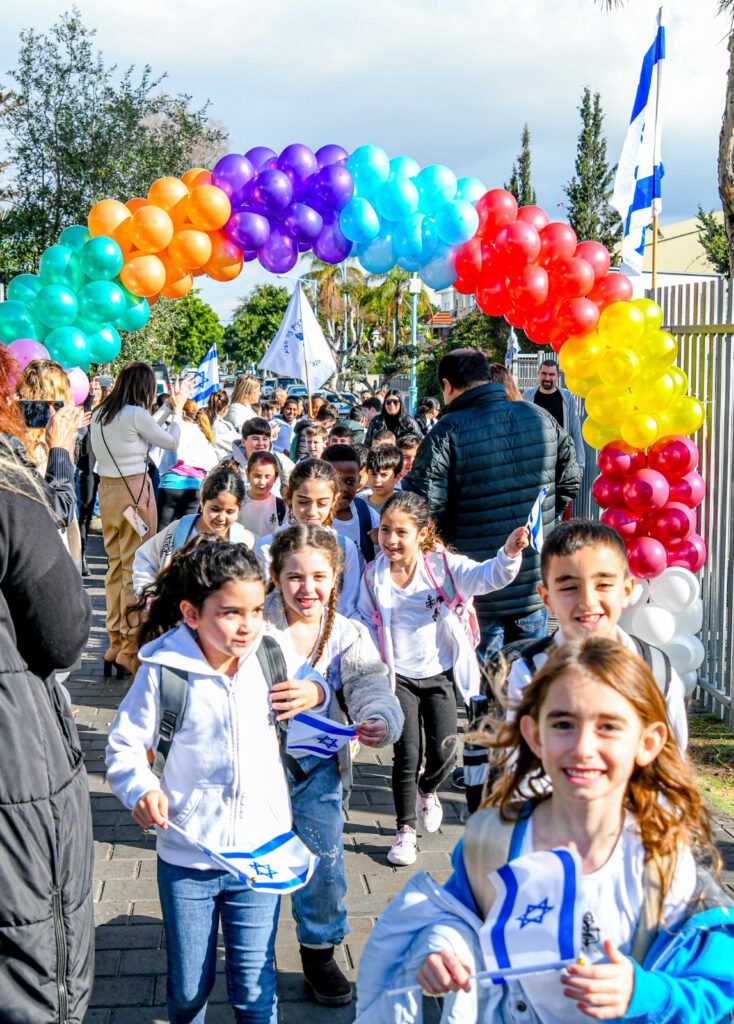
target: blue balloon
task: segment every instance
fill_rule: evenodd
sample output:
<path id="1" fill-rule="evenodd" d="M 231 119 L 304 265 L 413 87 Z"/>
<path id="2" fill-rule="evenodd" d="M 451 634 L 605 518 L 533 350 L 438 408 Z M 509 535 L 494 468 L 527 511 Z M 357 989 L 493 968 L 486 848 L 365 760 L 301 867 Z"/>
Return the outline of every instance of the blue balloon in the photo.
<path id="1" fill-rule="evenodd" d="M 423 246 L 420 259 L 422 263 L 427 263 L 433 258 L 436 253 L 438 247 L 441 243 L 435 218 L 434 217 L 424 216 L 421 227 Z"/>
<path id="2" fill-rule="evenodd" d="M 439 206 L 455 198 L 457 186 L 457 180 L 455 174 L 447 167 L 443 165 L 430 165 L 420 172 L 415 181 L 419 194 L 419 212 L 433 215 Z"/>
<path id="3" fill-rule="evenodd" d="M 419 198 L 417 189 L 414 183 L 407 177 L 391 177 L 377 191 L 375 199 L 376 208 L 381 218 L 391 221 L 399 221 L 417 211 Z"/>
<path id="4" fill-rule="evenodd" d="M 364 269 L 370 274 L 381 275 L 385 274 L 395 265 L 396 259 L 392 237 L 389 233 L 381 233 L 376 239 L 358 247 L 357 256 Z"/>
<path id="5" fill-rule="evenodd" d="M 380 221 L 371 203 L 362 196 L 354 196 L 339 213 L 339 227 L 346 238 L 358 244 L 369 242 L 376 238 L 380 232 Z"/>
<path id="6" fill-rule="evenodd" d="M 412 260 L 405 257 L 400 257 L 397 262 L 397 264 L 400 268 L 410 272 L 419 272 L 421 264 L 419 260 Z"/>
<path id="7" fill-rule="evenodd" d="M 363 145 L 354 151 L 347 160 L 347 167 L 354 180 L 356 194 L 363 197 L 371 198 L 380 186 L 388 179 L 390 172 L 390 163 L 386 152 L 378 146 L 372 145 Z"/>
<path id="8" fill-rule="evenodd" d="M 422 223 L 425 215 L 414 213 L 398 222 L 393 233 L 393 240 L 396 256 L 405 258 L 409 260 L 420 260 L 423 252 L 423 244 Z"/>
<path id="9" fill-rule="evenodd" d="M 442 290 L 451 286 L 457 279 L 455 267 L 455 254 L 453 250 L 446 253 L 441 253 L 428 262 L 422 265 L 420 269 L 420 275 L 423 281 L 430 287 L 436 290 Z"/>
<path id="10" fill-rule="evenodd" d="M 468 176 L 460 178 L 457 183 L 456 199 L 467 201 L 475 205 L 482 196 L 487 193 L 487 188 L 481 180 L 477 178 Z"/>
<path id="11" fill-rule="evenodd" d="M 439 207 L 436 213 L 436 223 L 439 235 L 442 240 L 450 245 L 460 245 L 467 241 L 474 236 L 479 224 L 479 216 L 475 208 L 470 202 L 462 200 L 445 203 Z"/>
<path id="12" fill-rule="evenodd" d="M 399 156 L 394 158 L 390 162 L 390 175 L 394 177 L 403 177 L 412 178 L 419 174 L 420 170 L 420 166 L 417 161 L 408 156 Z"/>

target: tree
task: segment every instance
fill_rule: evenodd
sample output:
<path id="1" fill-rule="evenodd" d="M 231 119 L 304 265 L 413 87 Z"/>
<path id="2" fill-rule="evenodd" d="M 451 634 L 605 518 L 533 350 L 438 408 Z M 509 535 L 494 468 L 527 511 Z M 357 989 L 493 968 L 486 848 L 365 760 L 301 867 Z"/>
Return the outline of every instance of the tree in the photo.
<path id="1" fill-rule="evenodd" d="M 104 197 L 126 199 L 145 194 L 152 182 L 161 175 L 179 175 L 191 166 L 192 154 L 207 150 L 213 157 L 226 139 L 222 128 L 207 121 L 207 105 L 195 110 L 188 95 L 171 96 L 160 90 L 165 75 L 156 77 L 147 64 L 137 76 L 132 66 L 118 76 L 116 67 L 106 67 L 101 54 L 93 49 L 94 30 L 85 26 L 77 7 L 62 15 L 45 36 L 31 29 L 21 33 L 18 66 L 10 75 L 14 86 L 8 93 L 0 89 L 0 131 L 4 137 L 11 171 L 8 214 L 0 223 L 0 265 L 8 279 L 17 273 L 34 269 L 42 251 L 55 242 L 61 229 L 73 223 L 85 223 L 90 207 Z"/>
<path id="2" fill-rule="evenodd" d="M 574 176 L 563 190 L 568 199 L 567 213 L 569 222 L 580 239 L 600 242 L 606 246 L 612 255 L 620 242 L 623 228 L 619 215 L 609 204 L 614 185 L 615 169 L 608 165 L 606 140 L 602 132 L 604 115 L 601 106 L 599 93 L 592 95 L 589 88 L 585 86 L 579 110 L 581 117 L 581 130 L 578 137 Z"/>
<path id="3" fill-rule="evenodd" d="M 178 301 L 179 322 L 175 332 L 175 352 L 174 365 L 178 369 L 185 365 L 196 367 L 213 343 L 221 344 L 224 335 L 224 331 L 213 308 L 200 299 L 197 289 Z"/>
<path id="4" fill-rule="evenodd" d="M 707 213 L 699 203 L 697 208 L 699 240 L 706 254 L 708 261 L 717 273 L 728 277 L 730 271 L 729 250 L 725 227 L 723 221 L 718 220 L 713 211 Z"/>
<path id="5" fill-rule="evenodd" d="M 282 286 L 278 287 L 269 285 L 257 285 L 236 307 L 233 322 L 225 328 L 223 346 L 224 354 L 240 367 L 258 363 L 279 327 L 288 304 L 289 296 L 286 288 Z"/>
<path id="6" fill-rule="evenodd" d="M 531 182 L 531 159 L 529 127 L 526 123 L 523 127 L 521 142 L 521 150 L 516 161 L 513 165 L 510 180 L 504 187 L 513 194 L 520 206 L 529 205 L 536 205 L 537 197 Z"/>
<path id="7" fill-rule="evenodd" d="M 167 356 L 171 351 L 173 340 L 182 321 L 181 300 L 169 300 L 161 298 L 156 302 L 147 325 L 135 332 L 120 332 L 122 345 L 119 356 L 110 364 L 105 364 L 114 376 L 131 361 L 139 361 L 151 363 Z"/>

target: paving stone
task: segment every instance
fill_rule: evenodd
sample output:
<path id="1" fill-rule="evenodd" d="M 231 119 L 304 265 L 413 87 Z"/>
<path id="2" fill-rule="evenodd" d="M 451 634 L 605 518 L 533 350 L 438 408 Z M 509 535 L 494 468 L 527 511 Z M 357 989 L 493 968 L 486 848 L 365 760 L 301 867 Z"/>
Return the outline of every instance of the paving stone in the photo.
<path id="1" fill-rule="evenodd" d="M 127 1007 L 151 1005 L 154 991 L 154 977 L 139 977 L 121 978 L 96 978 L 90 1006 L 104 1006 L 108 1007 L 121 1006 Z"/>
<path id="2" fill-rule="evenodd" d="M 104 898 L 113 900 L 126 898 L 133 901 L 157 899 L 158 893 L 157 882 L 152 878 L 131 878 L 127 879 L 113 878 L 104 882 Z"/>
<path id="3" fill-rule="evenodd" d="M 157 923 L 142 925 L 104 925 L 96 929 L 96 943 L 97 949 L 114 949 L 118 950 L 137 949 L 157 949 L 161 947 L 162 939 L 162 925 Z"/>

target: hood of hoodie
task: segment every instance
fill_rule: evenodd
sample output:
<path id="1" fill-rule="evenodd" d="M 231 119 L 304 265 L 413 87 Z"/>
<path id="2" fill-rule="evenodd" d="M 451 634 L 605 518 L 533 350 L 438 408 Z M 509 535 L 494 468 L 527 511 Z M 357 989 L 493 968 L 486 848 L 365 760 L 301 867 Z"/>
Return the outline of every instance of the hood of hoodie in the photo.
<path id="1" fill-rule="evenodd" d="M 218 676 L 222 674 L 211 667 L 197 643 L 193 631 L 183 623 L 144 645 L 139 652 L 138 656 L 141 663 L 166 666 L 193 674 L 211 676 Z M 256 643 L 245 656 L 246 658 L 257 648 Z"/>

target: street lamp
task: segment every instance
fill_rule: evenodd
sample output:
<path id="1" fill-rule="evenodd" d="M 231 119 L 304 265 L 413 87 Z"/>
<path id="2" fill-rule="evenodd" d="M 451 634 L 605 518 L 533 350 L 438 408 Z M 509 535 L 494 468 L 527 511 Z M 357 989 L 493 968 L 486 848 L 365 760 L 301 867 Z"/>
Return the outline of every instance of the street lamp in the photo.
<path id="1" fill-rule="evenodd" d="M 408 287 L 411 298 L 411 364 L 409 394 L 409 402 L 411 415 L 416 416 L 418 398 L 417 379 L 417 316 L 418 298 L 422 286 L 419 276 L 414 273 L 408 283 Z"/>

